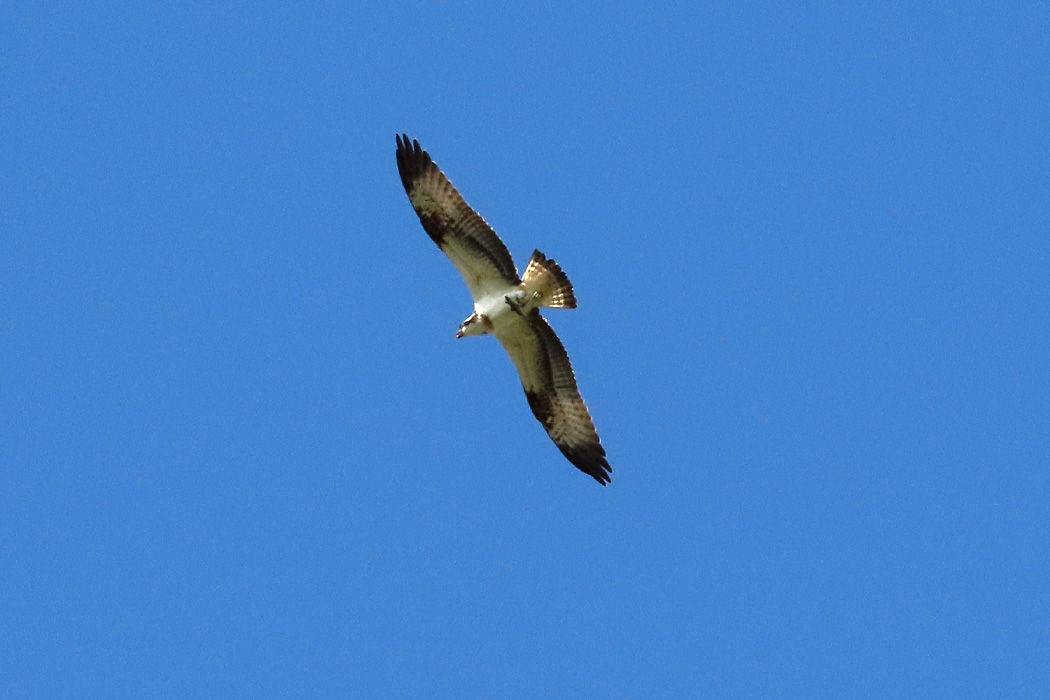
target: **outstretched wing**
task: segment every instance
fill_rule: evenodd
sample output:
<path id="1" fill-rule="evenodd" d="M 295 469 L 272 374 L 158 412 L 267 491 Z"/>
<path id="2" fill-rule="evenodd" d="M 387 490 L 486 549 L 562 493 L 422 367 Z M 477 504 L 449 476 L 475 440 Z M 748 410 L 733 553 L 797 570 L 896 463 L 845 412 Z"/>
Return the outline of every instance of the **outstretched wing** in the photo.
<path id="1" fill-rule="evenodd" d="M 556 445 L 572 464 L 604 485 L 609 482 L 611 469 L 587 408 L 579 392 L 567 353 L 553 330 L 536 309 L 520 321 L 495 333 L 516 367 L 531 409 Z"/>
<path id="2" fill-rule="evenodd" d="M 519 280 L 513 260 L 508 250 L 489 225 L 467 203 L 416 140 L 409 141 L 408 135 L 399 135 L 397 139 L 396 158 L 399 172 L 406 192 L 426 231 L 434 241 L 450 258 L 466 282 L 475 301 L 489 293 L 503 289 L 508 285 L 518 285 Z"/>

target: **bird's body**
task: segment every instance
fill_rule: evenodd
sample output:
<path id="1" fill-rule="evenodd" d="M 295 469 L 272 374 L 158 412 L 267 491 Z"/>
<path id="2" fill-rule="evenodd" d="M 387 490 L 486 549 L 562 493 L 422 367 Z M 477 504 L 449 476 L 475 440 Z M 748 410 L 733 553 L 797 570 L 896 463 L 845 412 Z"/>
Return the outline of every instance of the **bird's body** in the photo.
<path id="1" fill-rule="evenodd" d="M 522 290 L 509 287 L 505 290 L 498 290 L 483 297 L 474 302 L 474 313 L 471 318 L 479 318 L 484 320 L 476 326 L 472 323 L 468 324 L 469 329 L 477 328 L 477 331 L 469 330 L 463 333 L 464 336 L 479 335 L 486 333 L 490 333 L 498 337 L 502 333 L 507 333 L 510 328 L 516 325 L 516 321 L 520 320 L 519 315 L 507 300 L 517 304 L 525 304 L 527 295 Z"/>
<path id="2" fill-rule="evenodd" d="M 520 279 L 508 250 L 492 229 L 465 201 L 417 142 L 398 135 L 397 162 L 402 182 L 426 232 L 454 263 L 474 297 L 474 313 L 461 324 L 455 337 L 491 334 L 499 340 L 516 367 L 532 411 L 556 445 L 573 464 L 603 484 L 608 483 L 611 470 L 585 404 L 579 394 L 569 359 L 560 341 L 539 312 L 540 307 L 575 308 L 576 302 L 571 283 L 558 265 L 536 250 Z"/>

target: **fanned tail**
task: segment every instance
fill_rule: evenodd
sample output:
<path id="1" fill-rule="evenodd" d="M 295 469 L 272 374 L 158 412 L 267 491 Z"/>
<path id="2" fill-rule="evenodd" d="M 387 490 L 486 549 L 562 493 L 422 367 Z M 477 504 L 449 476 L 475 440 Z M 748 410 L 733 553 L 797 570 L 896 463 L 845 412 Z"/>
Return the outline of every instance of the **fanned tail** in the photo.
<path id="1" fill-rule="evenodd" d="M 522 277 L 522 286 L 531 294 L 536 292 L 540 294 L 538 306 L 557 308 L 576 308 L 576 301 L 570 281 L 560 267 L 554 260 L 546 258 L 540 251 L 536 250 L 532 255 Z"/>

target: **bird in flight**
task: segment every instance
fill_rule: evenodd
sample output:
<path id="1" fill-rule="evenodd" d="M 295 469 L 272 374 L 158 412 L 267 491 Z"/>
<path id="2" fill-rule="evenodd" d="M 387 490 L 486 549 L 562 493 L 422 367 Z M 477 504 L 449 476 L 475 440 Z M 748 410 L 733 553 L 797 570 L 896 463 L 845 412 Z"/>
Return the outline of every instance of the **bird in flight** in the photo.
<path id="1" fill-rule="evenodd" d="M 455 338 L 491 334 L 499 340 L 516 367 L 531 410 L 560 451 L 575 466 L 604 485 L 609 482 L 611 469 L 586 406 L 580 395 L 568 355 L 553 329 L 539 313 L 539 307 L 576 308 L 576 301 L 570 281 L 556 262 L 535 250 L 520 279 L 509 250 L 483 218 L 471 208 L 418 142 L 400 134 L 397 140 L 396 160 L 402 183 L 425 231 L 458 269 L 474 298 L 474 312 L 460 325 Z"/>

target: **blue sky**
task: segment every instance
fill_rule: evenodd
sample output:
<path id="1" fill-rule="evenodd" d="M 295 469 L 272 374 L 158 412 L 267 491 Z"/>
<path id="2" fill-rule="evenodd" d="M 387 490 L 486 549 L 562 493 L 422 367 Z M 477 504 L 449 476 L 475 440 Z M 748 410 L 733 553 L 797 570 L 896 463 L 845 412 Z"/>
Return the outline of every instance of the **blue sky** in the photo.
<path id="1" fill-rule="evenodd" d="M 1041 698 L 1050 684 L 1050 625 L 1048 532 L 1050 227 L 1050 13 L 1044 3 L 649 3 L 617 8 L 595 3 L 155 3 L 130 6 L 10 2 L 0 12 L 0 693 L 4 698 L 538 698 Z M 531 416 L 511 364 L 493 338 L 453 339 L 471 304 L 464 282 L 423 232 L 397 179 L 394 133 L 417 137 L 523 264 L 535 247 L 558 260 L 574 283 L 580 308 L 546 314 L 566 345 L 615 471 L 606 489 L 566 463 Z"/>

